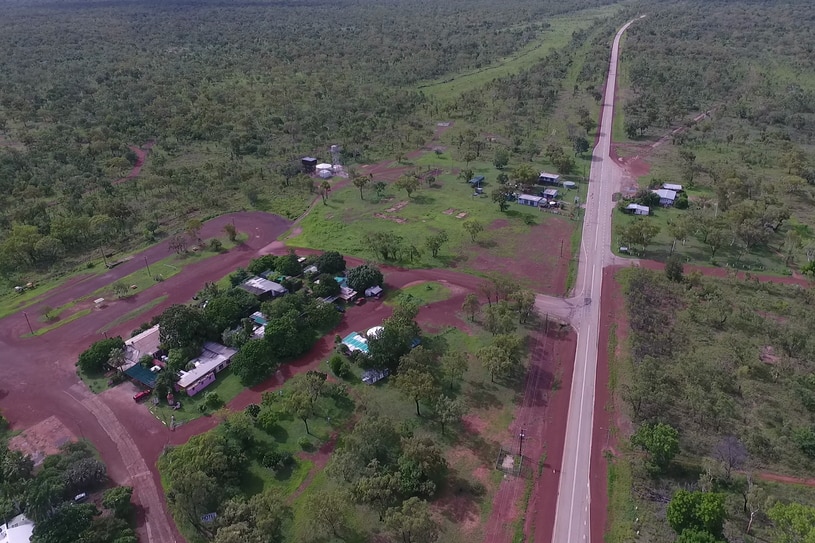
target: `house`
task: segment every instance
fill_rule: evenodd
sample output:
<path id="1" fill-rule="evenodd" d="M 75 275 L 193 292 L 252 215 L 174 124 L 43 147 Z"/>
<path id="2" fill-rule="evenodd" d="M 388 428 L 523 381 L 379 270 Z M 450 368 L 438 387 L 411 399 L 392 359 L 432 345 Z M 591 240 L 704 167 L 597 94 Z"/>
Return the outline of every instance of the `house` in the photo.
<path id="1" fill-rule="evenodd" d="M 288 290 L 278 283 L 259 277 L 254 276 L 248 279 L 238 286 L 240 288 L 260 298 L 264 298 L 266 299 L 278 297 L 287 294 Z"/>
<path id="2" fill-rule="evenodd" d="M 346 302 L 351 302 L 357 297 L 358 293 L 354 290 L 346 285 L 343 284 L 341 287 L 340 293 L 338 297 Z"/>
<path id="3" fill-rule="evenodd" d="M 646 215 L 646 216 L 650 214 L 650 208 L 647 206 L 643 206 L 635 203 L 631 203 L 626 206 L 625 211 L 632 214 L 637 215 Z"/>
<path id="4" fill-rule="evenodd" d="M 4 524 L 0 525 L 0 543 L 29 543 L 33 534 L 35 523 L 22 514 L 13 518 Z"/>
<path id="5" fill-rule="evenodd" d="M 125 354 L 126 362 L 122 369 L 126 369 L 138 363 L 142 357 L 146 356 L 155 357 L 160 350 L 160 335 L 159 324 L 148 329 L 125 341 Z"/>
<path id="6" fill-rule="evenodd" d="M 683 186 L 679 184 L 663 183 L 662 188 L 663 189 L 674 191 L 678 193 L 683 191 Z"/>
<path id="7" fill-rule="evenodd" d="M 137 363 L 124 370 L 124 374 L 132 380 L 148 389 L 153 389 L 156 384 L 158 373 L 162 367 L 154 365 L 149 369 Z"/>
<path id="8" fill-rule="evenodd" d="M 195 367 L 189 371 L 179 371 L 180 378 L 176 385 L 177 390 L 186 392 L 189 396 L 193 396 L 215 381 L 217 373 L 229 366 L 232 358 L 238 351 L 215 342 L 205 342 L 201 355 L 189 362 Z"/>
<path id="9" fill-rule="evenodd" d="M 677 197 L 677 192 L 672 190 L 664 189 L 651 190 L 659 197 L 659 205 L 667 207 L 673 205 Z"/>
<path id="10" fill-rule="evenodd" d="M 318 274 L 318 268 L 314 265 L 309 265 L 308 267 L 304 268 L 303 273 L 306 275 L 314 275 Z"/>
<path id="11" fill-rule="evenodd" d="M 480 186 L 483 182 L 484 182 L 485 178 L 484 176 L 476 176 L 469 180 L 468 183 L 473 186 L 476 187 Z"/>
<path id="12" fill-rule="evenodd" d="M 560 192 L 556 189 L 546 189 L 539 194 L 548 200 L 553 200 L 557 198 L 559 193 Z"/>
<path id="13" fill-rule="evenodd" d="M 544 198 L 541 196 L 535 196 L 527 194 L 520 194 L 517 198 L 517 202 L 522 205 L 537 207 Z"/>
<path id="14" fill-rule="evenodd" d="M 365 296 L 368 297 L 377 297 L 377 298 L 382 295 L 383 290 L 381 286 L 372 286 L 365 290 Z"/>
<path id="15" fill-rule="evenodd" d="M 561 176 L 559 175 L 546 172 L 540 172 L 539 179 L 539 184 L 561 185 L 561 180 L 560 182 Z"/>
<path id="16" fill-rule="evenodd" d="M 318 159 L 313 157 L 303 157 L 301 160 L 301 165 L 302 163 L 304 173 L 312 173 L 315 171 L 317 163 L 318 163 Z"/>

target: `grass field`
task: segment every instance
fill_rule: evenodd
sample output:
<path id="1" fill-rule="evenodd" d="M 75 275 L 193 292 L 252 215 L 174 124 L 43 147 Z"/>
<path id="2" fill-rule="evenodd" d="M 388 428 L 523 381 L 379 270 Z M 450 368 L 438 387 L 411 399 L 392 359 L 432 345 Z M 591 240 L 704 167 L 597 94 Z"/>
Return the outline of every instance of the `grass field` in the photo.
<path id="1" fill-rule="evenodd" d="M 449 288 L 437 282 L 428 282 L 389 292 L 385 299 L 385 303 L 389 305 L 397 305 L 403 299 L 407 298 L 420 306 L 446 300 L 451 296 L 451 292 Z"/>
<path id="2" fill-rule="evenodd" d="M 97 333 L 103 333 L 120 324 L 127 322 L 148 311 L 163 302 L 168 298 L 168 295 L 163 295 L 148 302 L 121 316 L 111 321 L 97 331 Z"/>
<path id="3" fill-rule="evenodd" d="M 425 94 L 444 100 L 453 99 L 470 90 L 477 88 L 494 79 L 511 75 L 532 66 L 553 51 L 565 47 L 571 39 L 572 33 L 577 30 L 586 28 L 599 19 L 608 17 L 617 12 L 619 6 L 615 5 L 584 11 L 567 16 L 554 18 L 547 22 L 552 26 L 543 32 L 538 41 L 527 46 L 512 56 L 496 62 L 487 67 L 474 71 L 445 77 L 436 81 L 423 83 L 418 86 Z"/>
<path id="4" fill-rule="evenodd" d="M 215 382 L 208 386 L 204 392 L 191 396 L 181 393 L 176 393 L 175 398 L 183 406 L 177 410 L 170 408 L 165 399 L 161 399 L 158 406 L 149 403 L 145 404 L 154 415 L 168 427 L 172 416 L 174 416 L 176 427 L 202 416 L 209 416 L 212 412 L 199 410 L 200 406 L 204 404 L 205 392 L 215 392 L 226 404 L 246 388 L 241 383 L 238 377 L 228 368 L 217 374 Z"/>
<path id="5" fill-rule="evenodd" d="M 552 215 L 510 201 L 508 211 L 502 213 L 489 196 L 474 196 L 470 186 L 449 172 L 459 165 L 445 153 L 438 155 L 430 153 L 412 163 L 422 169 L 435 169 L 444 171 L 432 187 L 424 186 L 409 198 L 404 191 L 399 191 L 391 184 L 381 199 L 371 190 L 366 190 L 363 201 L 355 187 L 347 187 L 332 193 L 325 205 L 319 204 L 301 221 L 302 232 L 286 241 L 288 245 L 339 251 L 346 254 L 376 259 L 380 257 L 365 242 L 365 235 L 376 232 L 391 232 L 403 238 L 406 245 L 413 244 L 421 251 L 421 256 L 399 261 L 402 266 L 420 268 L 445 267 L 455 264 L 460 268 L 467 269 L 467 258 L 475 252 L 484 251 L 499 257 L 513 257 L 517 248 L 512 242 L 520 235 L 528 232 L 531 225 L 544 224 Z M 488 162 L 475 162 L 470 165 L 478 175 L 485 175 L 484 192 L 488 194 L 497 186 L 497 170 Z M 428 236 L 440 231 L 446 232 L 449 240 L 441 249 L 438 256 L 434 258 L 424 244 Z M 474 243 L 462 224 L 469 219 L 476 219 L 484 228 Z M 580 183 L 580 195 L 584 198 L 586 186 Z M 567 204 L 572 204 L 573 192 L 568 194 Z M 540 164 L 534 164 L 538 168 L 545 168 Z"/>

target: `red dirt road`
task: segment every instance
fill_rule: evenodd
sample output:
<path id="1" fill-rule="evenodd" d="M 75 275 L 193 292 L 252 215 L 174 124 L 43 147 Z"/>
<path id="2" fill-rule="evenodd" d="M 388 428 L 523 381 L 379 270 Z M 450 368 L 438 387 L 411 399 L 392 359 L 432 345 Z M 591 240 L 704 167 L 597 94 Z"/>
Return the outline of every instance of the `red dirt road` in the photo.
<path id="1" fill-rule="evenodd" d="M 72 432 L 93 442 L 107 464 L 111 478 L 119 484 L 135 484 L 135 502 L 146 512 L 147 522 L 138 528 L 142 541 L 182 541 L 166 514 L 163 496 L 154 473 L 157 453 L 168 440 L 168 433 L 144 408 L 134 409 L 133 400 L 122 385 L 95 397 L 77 378 L 74 367 L 77 355 L 100 336 L 94 332 L 149 300 L 167 294 L 167 300 L 137 318 L 137 323 L 126 323 L 111 330 L 112 335 L 120 334 L 126 337 L 135 326 L 157 314 L 171 304 L 188 301 L 206 281 L 214 281 L 247 262 L 288 228 L 291 223 L 281 217 L 253 212 L 219 217 L 205 224 L 201 236 L 210 237 L 218 234 L 226 223 L 234 219 L 237 230 L 251 234 L 245 244 L 223 255 L 192 264 L 181 273 L 126 300 L 112 302 L 104 309 L 95 309 L 88 315 L 36 338 L 21 338 L 28 331 L 25 320 L 19 312 L 0 320 L 0 349 L 3 353 L 0 369 L 0 408 L 15 428 L 26 428 L 54 415 Z M 144 266 L 144 258 L 153 263 L 168 255 L 166 242 L 149 249 L 102 275 L 81 278 L 43 295 L 40 302 L 27 310 L 34 314 L 45 304 L 56 307 L 89 293 Z M 146 478 L 156 484 L 144 484 Z"/>
<path id="2" fill-rule="evenodd" d="M 535 541 L 551 541 L 555 514 L 554 502 L 557 492 L 563 455 L 563 448 L 570 389 L 572 378 L 576 345 L 576 334 L 559 335 L 553 325 L 546 335 L 542 330 L 534 335 L 534 343 L 531 347 L 531 362 L 527 373 L 522 402 L 513 421 L 508 430 L 504 444 L 517 454 L 518 436 L 522 429 L 525 435 L 523 454 L 526 465 L 521 477 L 505 476 L 493 500 L 493 507 L 485 531 L 485 541 L 492 543 L 510 542 L 513 538 L 512 523 L 523 512 L 518 510 L 528 477 L 536 479 L 526 514 L 524 530 L 527 535 L 535 533 Z M 539 460 L 545 453 L 546 461 L 539 467 Z"/>
<path id="3" fill-rule="evenodd" d="M 141 147 L 133 145 L 129 146 L 129 149 L 137 155 L 137 160 L 128 175 L 110 183 L 113 185 L 121 184 L 136 178 L 140 173 L 143 167 L 149 152 L 155 144 L 155 141 L 150 140 L 141 146 Z"/>

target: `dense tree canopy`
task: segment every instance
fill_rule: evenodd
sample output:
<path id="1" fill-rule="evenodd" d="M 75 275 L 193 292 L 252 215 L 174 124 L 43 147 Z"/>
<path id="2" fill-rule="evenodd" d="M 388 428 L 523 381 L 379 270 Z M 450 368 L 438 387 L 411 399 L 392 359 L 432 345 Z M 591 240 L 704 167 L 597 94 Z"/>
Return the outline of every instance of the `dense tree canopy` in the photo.
<path id="1" fill-rule="evenodd" d="M 103 372 L 108 363 L 110 356 L 112 350 L 124 348 L 124 341 L 120 336 L 113 338 L 109 338 L 95 342 L 85 351 L 78 358 L 77 365 L 82 371 L 91 374 L 95 374 Z"/>

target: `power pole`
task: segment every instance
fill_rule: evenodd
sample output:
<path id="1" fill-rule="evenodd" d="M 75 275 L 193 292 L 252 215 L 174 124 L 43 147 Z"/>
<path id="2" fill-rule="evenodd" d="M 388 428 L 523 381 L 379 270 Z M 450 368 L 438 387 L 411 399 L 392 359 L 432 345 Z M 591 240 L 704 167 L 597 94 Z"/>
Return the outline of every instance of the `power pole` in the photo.
<path id="1" fill-rule="evenodd" d="M 32 336 L 34 335 L 34 331 L 29 319 L 27 312 L 23 312 L 24 316 L 29 328 L 30 332 Z"/>
<path id="2" fill-rule="evenodd" d="M 522 451 L 523 443 L 525 436 L 525 432 L 522 428 L 519 435 L 519 451 L 518 455 L 522 457 Z"/>

